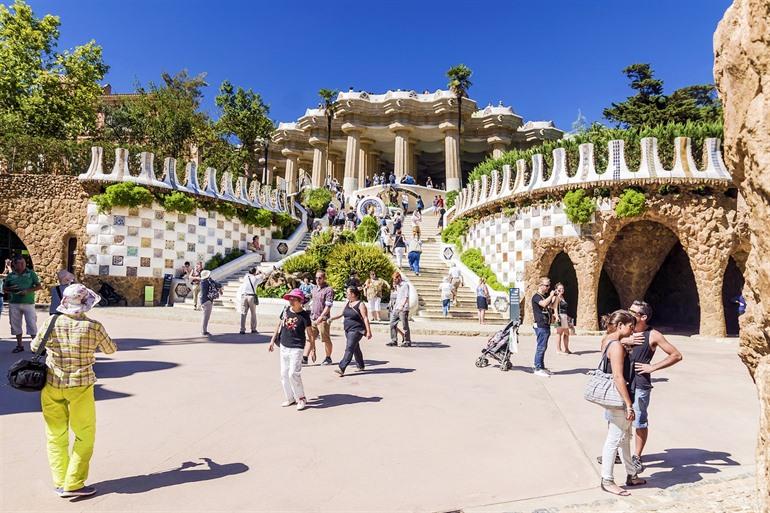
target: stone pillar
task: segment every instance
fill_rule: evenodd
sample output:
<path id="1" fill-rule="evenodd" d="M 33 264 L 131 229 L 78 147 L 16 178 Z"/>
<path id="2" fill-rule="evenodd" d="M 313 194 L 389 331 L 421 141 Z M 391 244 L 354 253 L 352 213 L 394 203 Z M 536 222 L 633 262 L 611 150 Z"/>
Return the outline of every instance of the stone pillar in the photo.
<path id="1" fill-rule="evenodd" d="M 268 164 L 266 171 L 266 174 L 264 183 L 267 185 L 273 185 L 274 170 L 275 169 L 273 165 Z"/>
<path id="2" fill-rule="evenodd" d="M 410 142 L 408 148 L 408 164 L 407 173 L 417 180 L 416 165 L 417 158 L 416 155 L 416 145 L 414 142 Z"/>
<path id="3" fill-rule="evenodd" d="M 379 168 L 379 158 L 380 152 L 374 150 L 370 150 L 367 155 L 368 159 L 367 169 L 369 174 L 373 178 L 374 174 L 379 173 L 380 169 Z"/>
<path id="4" fill-rule="evenodd" d="M 492 136 L 487 139 L 488 144 L 490 144 L 492 151 L 492 158 L 497 159 L 501 158 L 503 154 L 511 143 L 511 139 L 505 137 L 497 136 Z"/>
<path id="5" fill-rule="evenodd" d="M 411 128 L 399 123 L 394 123 L 389 126 L 391 131 L 395 134 L 395 142 L 394 147 L 395 151 L 394 164 L 394 173 L 397 179 L 402 178 L 406 174 L 409 163 L 408 149 L 409 143 L 409 135 Z"/>
<path id="6" fill-rule="evenodd" d="M 359 188 L 365 187 L 366 179 L 367 177 L 372 178 L 373 171 L 370 165 L 369 153 L 374 142 L 374 140 L 366 138 L 361 138 L 360 141 L 359 157 L 358 162 L 358 182 Z"/>
<path id="7" fill-rule="evenodd" d="M 310 137 L 309 142 L 313 147 L 313 157 L 311 181 L 314 188 L 322 187 L 324 185 L 326 176 L 325 169 L 325 159 L 323 142 L 319 139 L 314 137 Z"/>
<path id="8" fill-rule="evenodd" d="M 459 132 L 456 124 L 452 123 L 444 122 L 439 127 L 445 135 L 445 155 L 446 191 L 461 190 L 461 176 L 459 152 Z"/>
<path id="9" fill-rule="evenodd" d="M 301 185 L 305 182 L 309 182 L 311 177 L 312 169 L 312 161 L 305 158 L 301 158 L 298 162 L 299 169 L 298 176 L 298 185 L 302 186 Z"/>
<path id="10" fill-rule="evenodd" d="M 293 194 L 297 192 L 298 168 L 298 160 L 300 153 L 294 150 L 284 148 L 282 151 L 282 155 L 286 157 L 285 171 L 286 191 L 287 194 Z"/>
<path id="11" fill-rule="evenodd" d="M 342 129 L 347 135 L 347 143 L 345 161 L 343 185 L 343 189 L 346 196 L 350 195 L 351 193 L 359 188 L 359 152 L 361 151 L 359 138 L 363 130 L 349 123 L 342 124 Z"/>

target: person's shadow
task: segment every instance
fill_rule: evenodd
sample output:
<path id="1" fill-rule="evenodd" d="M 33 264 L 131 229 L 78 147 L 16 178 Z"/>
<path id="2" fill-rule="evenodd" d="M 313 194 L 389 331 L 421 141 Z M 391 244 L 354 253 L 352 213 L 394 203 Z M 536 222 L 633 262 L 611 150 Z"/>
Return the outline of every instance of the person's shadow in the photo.
<path id="1" fill-rule="evenodd" d="M 662 469 L 649 474 L 648 486 L 659 488 L 667 488 L 674 485 L 697 482 L 703 479 L 704 474 L 715 474 L 722 471 L 717 467 L 730 466 L 737 466 L 741 464 L 732 459 L 730 453 L 718 451 L 711 451 L 694 448 L 672 448 L 660 453 L 644 455 L 643 460 L 646 468 L 650 471 L 654 469 Z"/>
<path id="2" fill-rule="evenodd" d="M 125 494 L 132 494 L 143 493 L 160 488 L 177 485 L 211 480 L 243 473 L 250 469 L 245 463 L 218 464 L 209 458 L 199 458 L 209 467 L 192 470 L 188 470 L 204 465 L 204 463 L 189 461 L 183 462 L 178 468 L 156 473 L 131 476 L 100 482 L 93 485 L 97 491 L 97 497 L 112 493 Z M 75 500 L 86 500 L 86 496 Z"/>
<path id="3" fill-rule="evenodd" d="M 380 402 L 383 398 L 378 396 L 370 397 L 365 397 L 348 394 L 329 394 L 318 396 L 317 398 L 308 400 L 308 408 L 323 409 L 332 407 L 362 403 L 367 403 Z"/>

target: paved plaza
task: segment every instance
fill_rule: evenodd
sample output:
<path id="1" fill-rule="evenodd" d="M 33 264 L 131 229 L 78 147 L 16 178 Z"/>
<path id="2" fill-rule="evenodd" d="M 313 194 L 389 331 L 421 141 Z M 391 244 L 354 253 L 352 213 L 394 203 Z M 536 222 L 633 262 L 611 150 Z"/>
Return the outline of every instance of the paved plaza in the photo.
<path id="1" fill-rule="evenodd" d="M 72 502 L 55 496 L 49 476 L 38 396 L 0 387 L 0 476 L 0 510 L 9 511 L 453 511 L 487 513 L 504 511 L 567 510 L 567 506 L 611 499 L 599 490 L 599 468 L 595 461 L 607 432 L 601 409 L 582 400 L 585 372 L 598 364 L 598 336 L 573 337 L 573 356 L 557 355 L 552 346 L 545 359 L 556 375 L 548 380 L 531 375 L 534 340 L 526 328 L 511 372 L 473 366 L 484 338 L 433 333 L 427 329 L 415 336 L 416 348 L 385 348 L 386 336 L 380 327 L 372 340 L 362 344 L 368 368 L 339 379 L 330 367 L 308 366 L 302 372 L 311 407 L 302 412 L 281 408 L 278 355 L 267 353 L 267 336 L 238 335 L 233 315 L 215 311 L 211 339 L 200 337 L 197 312 L 168 309 L 113 308 L 92 310 L 92 317 L 103 321 L 121 350 L 97 360 L 97 440 L 89 482 L 100 491 L 96 497 Z M 684 362 L 655 376 L 650 439 L 646 453 L 648 486 L 633 490 L 628 510 L 645 496 L 657 504 L 668 491 L 720 481 L 737 482 L 744 488 L 754 468 L 757 419 L 755 391 L 744 365 L 736 357 L 737 339 L 720 340 L 671 336 L 671 340 L 683 352 Z M 6 316 L 0 322 L 0 363 L 5 369 L 18 357 L 12 353 Z M 344 342 L 338 330 L 334 334 L 336 362 Z M 275 323 L 260 319 L 260 329 L 266 333 Z M 623 510 L 621 505 L 601 510 Z"/>

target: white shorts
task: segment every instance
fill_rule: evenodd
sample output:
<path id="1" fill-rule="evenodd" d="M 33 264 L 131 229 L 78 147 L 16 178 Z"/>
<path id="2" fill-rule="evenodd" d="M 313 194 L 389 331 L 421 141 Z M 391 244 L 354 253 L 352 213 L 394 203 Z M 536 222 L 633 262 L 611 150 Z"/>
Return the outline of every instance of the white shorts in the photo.
<path id="1" fill-rule="evenodd" d="M 8 305 L 9 307 L 9 314 L 11 333 L 14 336 L 23 334 L 22 327 L 22 320 L 24 319 L 26 326 L 26 331 L 29 336 L 34 338 L 37 333 L 37 318 L 34 304 L 23 304 L 13 303 Z"/>
<path id="2" fill-rule="evenodd" d="M 381 308 L 381 299 L 382 298 L 378 297 L 377 298 L 371 299 L 368 301 L 368 305 L 370 312 L 371 313 L 378 312 Z"/>

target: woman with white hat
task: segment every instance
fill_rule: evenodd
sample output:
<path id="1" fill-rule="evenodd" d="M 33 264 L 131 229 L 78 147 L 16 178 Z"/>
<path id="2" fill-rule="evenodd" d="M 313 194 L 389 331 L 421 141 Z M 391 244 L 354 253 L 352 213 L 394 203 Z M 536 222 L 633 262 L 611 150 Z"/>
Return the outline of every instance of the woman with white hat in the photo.
<path id="1" fill-rule="evenodd" d="M 282 297 L 289 302 L 289 306 L 284 309 L 280 316 L 280 321 L 271 340 L 268 350 L 273 352 L 276 344 L 280 345 L 281 379 L 286 400 L 280 406 L 287 407 L 297 404 L 297 411 L 305 410 L 307 404 L 301 374 L 303 353 L 306 341 L 312 337 L 312 323 L 309 312 L 304 309 L 303 305 L 306 301 L 304 293 L 296 287 Z"/>
<path id="2" fill-rule="evenodd" d="M 208 325 L 213 307 L 213 301 L 220 297 L 222 287 L 219 283 L 212 279 L 210 270 L 203 270 L 200 275 L 201 281 L 201 306 L 203 311 L 202 330 L 202 335 L 207 336 L 211 334 L 208 331 Z"/>
<path id="3" fill-rule="evenodd" d="M 56 315 L 49 317 L 31 345 L 33 351 L 37 350 L 52 322 L 53 326 L 46 344 L 47 383 L 41 392 L 41 405 L 46 427 L 48 457 L 53 479 L 55 492 L 62 497 L 75 497 L 93 495 L 97 491 L 92 487 L 85 485 L 95 440 L 95 417 L 94 384 L 96 379 L 93 369 L 97 349 L 107 354 L 114 353 L 117 348 L 100 322 L 90 319 L 85 315 L 101 298 L 94 292 L 81 284 L 72 284 L 65 288 Z M 74 444 L 69 448 L 70 428 L 74 434 Z"/>

